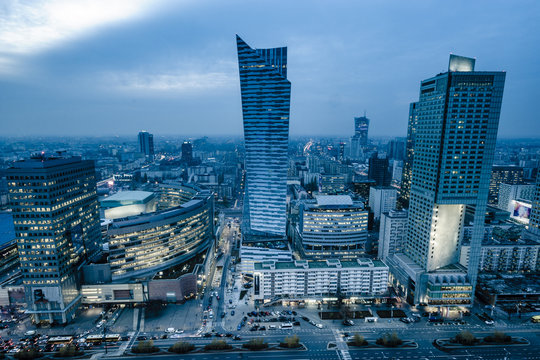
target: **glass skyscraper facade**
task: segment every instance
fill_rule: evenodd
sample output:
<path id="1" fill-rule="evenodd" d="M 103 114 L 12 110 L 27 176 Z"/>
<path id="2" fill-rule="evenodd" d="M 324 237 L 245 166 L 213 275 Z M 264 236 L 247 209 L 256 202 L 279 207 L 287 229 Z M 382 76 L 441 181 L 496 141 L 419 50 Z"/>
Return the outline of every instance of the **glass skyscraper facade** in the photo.
<path id="1" fill-rule="evenodd" d="M 6 171 L 19 255 L 21 270 L 27 305 L 27 313 L 32 314 L 34 323 L 46 322 L 61 324 L 73 319 L 81 298 L 79 293 L 80 275 L 80 266 L 99 251 L 101 240 L 100 224 L 94 162 L 76 157 L 68 158 L 40 156 L 16 162 Z"/>
<path id="2" fill-rule="evenodd" d="M 468 271 L 470 280 L 473 284 L 478 268 L 478 256 L 484 232 L 484 221 L 501 106 L 505 79 L 505 72 L 474 72 L 474 60 L 451 55 L 449 71 L 421 82 L 419 102 L 416 109 L 418 116 L 414 147 L 408 231 L 405 253 L 426 271 L 434 271 L 457 262 L 466 205 L 475 205 L 474 228 L 471 243 L 471 260 Z"/>
<path id="3" fill-rule="evenodd" d="M 141 131 L 138 136 L 139 144 L 139 149 L 141 153 L 145 154 L 145 156 L 149 157 L 153 157 L 155 153 L 154 150 L 153 134 L 151 134 L 145 131 Z"/>
<path id="4" fill-rule="evenodd" d="M 284 236 L 286 229 L 286 184 L 288 165 L 288 144 L 291 84 L 287 79 L 287 48 L 253 49 L 237 35 L 237 45 L 244 130 L 246 179 L 244 209 L 245 231 L 260 234 Z"/>

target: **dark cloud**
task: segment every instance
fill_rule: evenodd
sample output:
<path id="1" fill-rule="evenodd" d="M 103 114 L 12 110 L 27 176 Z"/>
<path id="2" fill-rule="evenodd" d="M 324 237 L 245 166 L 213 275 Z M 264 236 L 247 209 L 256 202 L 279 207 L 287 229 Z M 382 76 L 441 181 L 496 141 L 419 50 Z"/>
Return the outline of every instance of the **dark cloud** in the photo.
<path id="1" fill-rule="evenodd" d="M 91 135 L 132 134 L 143 128 L 157 134 L 242 134 L 242 122 L 234 35 L 238 33 L 253 47 L 289 46 L 289 78 L 292 83 L 291 130 L 292 135 L 334 134 L 346 136 L 352 134 L 353 118 L 365 110 L 372 120 L 370 134 L 375 135 L 405 136 L 408 102 L 417 100 L 420 81 L 446 69 L 449 52 L 477 57 L 477 70 L 503 70 L 508 71 L 499 137 L 540 136 L 540 126 L 534 105 L 540 94 L 537 85 L 539 79 L 540 31 L 536 13 L 540 13 L 540 3 L 491 1 L 440 2 L 424 1 L 353 2 L 347 1 L 227 1 L 201 2 L 180 6 L 175 3 L 129 22 L 115 24 L 82 35 L 68 42 L 39 53 L 18 57 L 19 75 L 0 73 L 0 116 L 2 120 L 2 134 L 9 135 Z"/>

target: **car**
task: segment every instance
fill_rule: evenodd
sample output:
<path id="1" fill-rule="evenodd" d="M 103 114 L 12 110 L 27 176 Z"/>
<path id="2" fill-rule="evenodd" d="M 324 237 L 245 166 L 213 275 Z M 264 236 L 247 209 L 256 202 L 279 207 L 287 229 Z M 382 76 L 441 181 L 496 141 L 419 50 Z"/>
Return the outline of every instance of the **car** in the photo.
<path id="1" fill-rule="evenodd" d="M 258 330 L 261 331 L 266 331 L 266 327 L 265 326 L 261 326 L 261 328 L 260 326 Z"/>
<path id="2" fill-rule="evenodd" d="M 235 311 L 233 309 L 231 312 L 231 316 L 234 316 L 235 315 Z"/>
<path id="3" fill-rule="evenodd" d="M 122 336 L 120 340 L 123 341 L 129 341 L 130 337 L 128 336 Z"/>
<path id="4" fill-rule="evenodd" d="M 205 333 L 204 332 L 203 337 L 210 337 L 213 335 L 210 333 Z"/>
<path id="5" fill-rule="evenodd" d="M 254 326 L 251 328 L 250 327 L 250 331 L 257 331 L 258 328 Z"/>
<path id="6" fill-rule="evenodd" d="M 343 322 L 343 325 L 348 326 L 353 326 L 354 324 L 354 322 L 353 321 L 349 319 L 345 319 Z"/>
<path id="7" fill-rule="evenodd" d="M 241 337 L 239 335 L 235 335 L 233 338 L 233 340 L 241 340 Z"/>
<path id="8" fill-rule="evenodd" d="M 234 335 L 231 333 L 226 333 L 225 336 L 227 337 L 231 337 Z"/>
<path id="9" fill-rule="evenodd" d="M 400 321 L 407 324 L 411 322 L 409 318 L 403 317 L 399 319 Z"/>
<path id="10" fill-rule="evenodd" d="M 243 325 L 242 324 L 238 324 L 237 329 L 239 332 L 241 330 Z"/>
<path id="11" fill-rule="evenodd" d="M 310 321 L 308 320 L 310 319 L 305 316 L 300 317 L 305 321 Z"/>
<path id="12" fill-rule="evenodd" d="M 184 330 L 180 329 L 178 329 L 174 332 L 177 334 L 181 334 L 184 333 Z"/>
<path id="13" fill-rule="evenodd" d="M 323 325 L 319 323 L 315 324 L 315 325 L 317 328 L 322 329 L 323 327 Z"/>
<path id="14" fill-rule="evenodd" d="M 294 321 L 293 324 L 293 326 L 301 326 L 300 322 L 298 321 Z"/>
<path id="15" fill-rule="evenodd" d="M 292 311 L 292 315 L 296 316 L 297 314 L 297 312 L 296 311 Z"/>
<path id="16" fill-rule="evenodd" d="M 161 337 L 161 339 L 167 339 L 168 337 L 168 335 L 167 334 L 163 334 Z"/>
<path id="17" fill-rule="evenodd" d="M 232 304 L 233 303 L 232 299 L 229 299 L 229 304 Z"/>
<path id="18" fill-rule="evenodd" d="M 494 325 L 494 321 L 492 320 L 486 320 L 484 321 L 486 325 Z"/>
<path id="19" fill-rule="evenodd" d="M 224 334 L 218 332 L 214 334 L 216 335 L 214 336 L 219 337 L 224 337 Z"/>
<path id="20" fill-rule="evenodd" d="M 223 312 L 222 311 L 221 318 L 223 318 L 227 315 L 225 314 L 227 313 Z"/>
<path id="21" fill-rule="evenodd" d="M 348 332 L 344 332 L 342 335 L 343 337 L 347 338 L 351 336 Z"/>
<path id="22" fill-rule="evenodd" d="M 141 336 L 143 335 L 137 337 L 138 342 L 139 341 L 143 341 L 148 339 L 147 336 Z"/>

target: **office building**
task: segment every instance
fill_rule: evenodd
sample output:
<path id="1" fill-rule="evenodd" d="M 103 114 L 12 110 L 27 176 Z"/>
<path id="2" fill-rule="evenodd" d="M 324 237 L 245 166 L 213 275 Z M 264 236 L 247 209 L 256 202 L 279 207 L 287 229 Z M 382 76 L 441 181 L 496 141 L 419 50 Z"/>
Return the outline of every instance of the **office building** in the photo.
<path id="1" fill-rule="evenodd" d="M 365 246 L 368 235 L 368 211 L 364 210 L 363 202 L 354 201 L 349 195 L 317 195 L 315 201 L 305 200 L 298 203 L 298 221 L 294 227 L 292 237 L 298 251 L 305 256 L 318 258 L 343 257 L 356 257 L 360 254 L 365 253 Z"/>
<path id="2" fill-rule="evenodd" d="M 193 148 L 192 144 L 188 141 L 184 141 L 181 146 L 182 155 L 181 156 L 181 161 L 189 165 L 193 163 Z"/>
<path id="3" fill-rule="evenodd" d="M 139 144 L 139 151 L 143 154 L 149 159 L 153 159 L 155 153 L 154 150 L 153 134 L 151 134 L 145 131 L 141 131 L 138 136 Z"/>
<path id="4" fill-rule="evenodd" d="M 374 215 L 374 219 L 378 221 L 381 217 L 381 214 L 395 209 L 397 201 L 397 189 L 392 187 L 383 186 L 370 187 L 369 206 Z"/>
<path id="5" fill-rule="evenodd" d="M 391 211 L 382 213 L 380 220 L 379 240 L 378 249 L 378 258 L 384 260 L 391 255 L 398 253 L 403 252 L 407 233 L 408 219 L 408 214 L 406 210 L 389 210 Z"/>
<path id="6" fill-rule="evenodd" d="M 286 205 L 288 158 L 288 142 L 291 83 L 287 79 L 287 48 L 253 49 L 237 35 L 237 44 L 244 129 L 246 179 L 244 209 L 244 233 L 263 233 L 275 236 L 285 236 L 286 222 Z"/>
<path id="7" fill-rule="evenodd" d="M 294 300 L 302 300 L 311 299 L 322 300 L 323 298 L 341 296 L 349 297 L 353 296 L 372 297 L 383 295 L 388 290 L 388 268 L 381 260 L 375 260 L 358 258 L 350 261 L 341 261 L 337 259 L 330 259 L 323 261 L 298 260 L 289 262 L 268 261 L 255 263 L 254 268 L 254 299 L 263 300 L 272 300 L 278 297 Z"/>
<path id="8" fill-rule="evenodd" d="M 387 157 L 379 157 L 376 151 L 369 159 L 368 179 L 375 181 L 377 186 L 389 186 L 392 180 L 392 176 L 389 170 L 389 161 Z"/>
<path id="9" fill-rule="evenodd" d="M 421 82 L 419 101 L 417 105 L 418 119 L 415 140 L 407 237 L 404 255 L 395 255 L 393 265 L 389 262 L 399 283 L 408 289 L 407 300 L 417 303 L 471 305 L 478 269 L 490 180 L 505 78 L 505 72 L 474 72 L 475 59 L 451 55 L 448 71 Z M 459 249 L 463 232 L 465 208 L 468 204 L 475 207 L 469 264 L 468 270 L 459 265 Z"/>
<path id="10" fill-rule="evenodd" d="M 65 158 L 40 154 L 29 159 L 16 162 L 7 171 L 10 200 L 13 215 L 23 282 L 25 289 L 27 308 L 27 313 L 31 314 L 35 323 L 45 322 L 63 324 L 73 319 L 80 301 L 78 268 L 88 259 L 96 254 L 101 244 L 100 224 L 94 165 L 93 161 L 83 160 L 79 157 Z"/>
<path id="11" fill-rule="evenodd" d="M 161 210 L 127 218 L 116 219 L 108 226 L 107 235 L 109 239 L 109 263 L 112 280 L 114 281 L 152 275 L 160 271 L 185 262 L 198 255 L 202 254 L 212 245 L 214 237 L 214 196 L 210 191 L 197 189 L 192 186 L 171 182 L 160 186 L 160 192 L 166 194 L 163 200 L 166 205 L 173 205 L 168 208 L 164 205 L 157 206 Z M 174 194 L 178 194 L 175 200 L 173 201 Z M 166 192 L 165 187 L 171 190 Z"/>
<path id="12" fill-rule="evenodd" d="M 418 114 L 417 109 L 418 103 L 414 102 L 409 105 L 409 113 L 407 131 L 406 147 L 405 160 L 403 168 L 402 177 L 399 200 L 400 207 L 405 208 L 409 207 L 410 192 L 412 172 L 412 166 L 414 158 L 414 154 L 416 131 L 418 120 Z"/>
<path id="13" fill-rule="evenodd" d="M 488 204 L 497 206 L 499 201 L 498 200 L 499 192 L 500 188 L 500 184 L 518 185 L 523 183 L 524 179 L 524 172 L 522 167 L 515 166 L 511 166 L 493 165 L 490 180 L 489 189 Z"/>
<path id="14" fill-rule="evenodd" d="M 518 221 L 524 220 L 528 223 L 531 209 L 531 203 L 534 197 L 535 185 L 533 184 L 524 184 L 516 185 L 501 183 L 499 185 L 498 208 L 502 210 L 510 212 L 512 218 L 518 218 Z"/>
<path id="15" fill-rule="evenodd" d="M 358 181 L 353 182 L 353 192 L 364 199 L 366 203 L 367 203 L 369 199 L 370 189 L 372 187 L 378 186 L 375 180 L 360 180 Z"/>

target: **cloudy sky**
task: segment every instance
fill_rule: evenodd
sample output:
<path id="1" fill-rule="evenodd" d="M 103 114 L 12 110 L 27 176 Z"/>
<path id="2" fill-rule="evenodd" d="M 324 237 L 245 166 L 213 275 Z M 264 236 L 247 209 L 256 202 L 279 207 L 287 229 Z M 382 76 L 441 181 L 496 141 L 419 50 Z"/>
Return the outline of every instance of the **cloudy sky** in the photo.
<path id="1" fill-rule="evenodd" d="M 0 136 L 47 135 L 129 135 L 144 129 L 159 135 L 242 135 L 242 121 L 235 34 L 239 35 L 254 48 L 288 46 L 288 78 L 292 82 L 291 135 L 352 135 L 354 117 L 366 113 L 372 119 L 370 134 L 376 136 L 405 136 L 409 102 L 418 99 L 419 82 L 446 69 L 449 53 L 477 57 L 476 70 L 505 70 L 507 75 L 499 137 L 540 137 L 540 117 L 537 104 L 540 98 L 540 1 L 460 1 L 311 1 L 102 0 L 1 0 L 0 8 Z"/>

